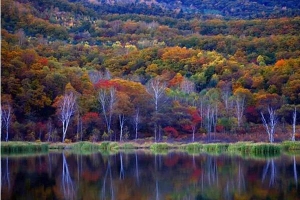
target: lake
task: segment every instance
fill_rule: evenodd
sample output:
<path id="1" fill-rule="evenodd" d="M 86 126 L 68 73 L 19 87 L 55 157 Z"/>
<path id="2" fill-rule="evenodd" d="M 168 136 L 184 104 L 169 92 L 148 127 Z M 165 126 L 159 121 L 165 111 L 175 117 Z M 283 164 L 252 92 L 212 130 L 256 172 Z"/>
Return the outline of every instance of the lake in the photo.
<path id="1" fill-rule="evenodd" d="M 17 157 L 9 157 L 2 155 L 1 160 L 1 199 L 85 199 L 89 200 L 98 199 L 114 199 L 118 200 L 127 199 L 133 200 L 154 199 L 279 199 L 300 199 L 300 156 L 283 155 L 275 158 L 263 159 L 243 158 L 238 156 L 201 154 L 196 156 L 181 152 L 171 152 L 165 155 L 156 155 L 147 151 L 119 152 L 112 155 L 98 153 L 87 155 L 74 154 L 66 152 L 52 152 L 40 155 Z"/>

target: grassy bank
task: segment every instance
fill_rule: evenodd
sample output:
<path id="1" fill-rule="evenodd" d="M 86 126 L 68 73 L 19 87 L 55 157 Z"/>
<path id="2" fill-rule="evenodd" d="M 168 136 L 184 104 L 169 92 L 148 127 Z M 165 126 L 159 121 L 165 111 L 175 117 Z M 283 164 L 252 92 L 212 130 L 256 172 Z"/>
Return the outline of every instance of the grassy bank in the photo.
<path id="1" fill-rule="evenodd" d="M 48 152 L 49 145 L 47 144 L 49 143 L 31 142 L 1 142 L 1 154 L 22 154 L 39 153 L 43 153 Z"/>
<path id="2" fill-rule="evenodd" d="M 169 143 L 139 142 L 112 142 L 106 141 L 98 143 L 83 141 L 84 142 L 68 143 L 55 143 L 47 144 L 49 143 L 26 142 L 2 142 L 1 149 L 1 153 L 6 154 L 20 154 L 27 153 L 48 152 L 48 149 L 53 150 L 70 150 L 74 152 L 87 154 L 92 152 L 111 153 L 115 153 L 121 150 L 150 149 L 149 150 L 154 153 L 159 153 L 166 154 L 170 150 L 174 150 L 174 149 L 187 152 L 190 154 L 196 154 L 203 153 L 218 154 L 222 153 L 235 154 L 245 156 L 249 155 L 251 156 L 260 157 L 279 156 L 282 152 L 293 153 L 300 153 L 300 142 L 294 142 L 288 141 L 276 144 L 266 143 L 241 142 L 233 143 L 200 143 L 196 142 L 192 143 Z"/>

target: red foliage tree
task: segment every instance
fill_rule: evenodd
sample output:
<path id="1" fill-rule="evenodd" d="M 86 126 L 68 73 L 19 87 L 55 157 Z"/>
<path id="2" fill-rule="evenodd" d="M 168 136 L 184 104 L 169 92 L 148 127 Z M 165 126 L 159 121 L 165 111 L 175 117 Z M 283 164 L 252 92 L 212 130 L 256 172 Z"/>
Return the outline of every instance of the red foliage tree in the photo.
<path id="1" fill-rule="evenodd" d="M 163 129 L 167 135 L 171 135 L 176 138 L 180 135 L 179 134 L 178 131 L 174 128 L 170 126 L 168 126 Z"/>

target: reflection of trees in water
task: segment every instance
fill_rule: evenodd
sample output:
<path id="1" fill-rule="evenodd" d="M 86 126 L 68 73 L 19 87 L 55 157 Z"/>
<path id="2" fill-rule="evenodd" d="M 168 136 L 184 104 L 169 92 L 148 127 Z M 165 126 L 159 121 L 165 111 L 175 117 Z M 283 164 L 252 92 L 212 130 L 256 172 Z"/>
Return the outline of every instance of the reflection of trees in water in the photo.
<path id="1" fill-rule="evenodd" d="M 246 191 L 245 173 L 244 172 L 243 166 L 241 166 L 241 161 L 239 160 L 237 181 L 237 188 L 239 193 L 241 193 L 245 191 Z"/>
<path id="2" fill-rule="evenodd" d="M 7 156 L 5 160 L 3 167 L 2 164 L 2 158 L 1 161 L 1 184 L 0 182 L 1 186 L 1 190 L 3 186 L 4 187 L 8 189 L 9 191 L 11 187 L 10 173 L 9 166 L 9 161 Z"/>
<path id="3" fill-rule="evenodd" d="M 208 181 L 209 186 L 214 185 L 218 186 L 218 174 L 216 158 L 217 157 L 209 156 L 206 163 L 206 168 L 205 173 L 206 171 L 205 175 Z"/>
<path id="4" fill-rule="evenodd" d="M 104 178 L 103 181 L 103 183 L 101 191 L 101 199 L 108 199 L 109 195 L 111 198 L 111 199 L 115 199 L 113 183 L 112 173 L 110 160 L 111 158 L 109 157 L 107 161 L 108 162 L 107 165 Z M 106 189 L 108 184 L 109 188 L 109 190 Z M 109 175 L 109 180 L 107 180 L 107 178 Z M 108 191 L 111 193 L 106 193 Z"/>
<path id="5" fill-rule="evenodd" d="M 63 161 L 62 178 L 62 191 L 65 198 L 65 199 L 72 200 L 70 199 L 75 199 L 75 192 L 74 183 L 71 177 L 71 176 L 68 165 L 66 158 L 64 153 L 62 153 Z"/>
<path id="6" fill-rule="evenodd" d="M 124 172 L 125 174 L 124 170 L 123 161 L 122 152 L 120 152 L 119 156 L 120 154 L 120 172 L 119 179 L 122 180 L 123 180 L 125 175 Z"/>
<path id="7" fill-rule="evenodd" d="M 272 159 L 268 159 L 266 164 L 263 170 L 262 180 L 262 184 L 263 183 L 268 175 L 269 173 L 269 187 L 274 186 L 275 184 L 277 172 L 276 166 L 273 157 Z"/>
<path id="8" fill-rule="evenodd" d="M 137 185 L 140 185 L 139 170 L 139 165 L 137 152 L 135 152 L 135 173 L 136 177 Z"/>
<path id="9" fill-rule="evenodd" d="M 297 188 L 298 186 L 298 178 L 297 174 L 296 161 L 295 154 L 293 157 L 293 167 L 294 177 L 296 185 Z"/>
<path id="10" fill-rule="evenodd" d="M 202 155 L 187 156 L 187 154 L 171 153 L 167 155 L 156 155 L 138 152 L 127 154 L 123 152 L 115 155 L 103 155 L 99 154 L 87 155 L 62 154 L 53 153 L 43 156 L 22 159 L 2 158 L 2 185 L 4 193 L 10 186 L 10 192 L 15 193 L 17 197 L 25 195 L 32 196 L 36 190 L 45 193 L 51 191 L 51 197 L 58 199 L 125 199 L 129 196 L 133 196 L 137 199 L 162 199 L 170 197 L 176 199 L 232 199 L 236 197 L 261 197 L 259 191 L 268 192 L 271 186 L 274 195 L 278 197 L 279 193 L 285 192 L 284 197 L 288 198 L 296 195 L 300 192 L 296 188 L 299 183 L 298 177 L 296 156 L 280 158 L 285 162 L 278 162 L 272 159 L 264 161 L 247 160 L 237 157 Z M 30 181 L 32 190 L 24 189 L 24 181 Z M 32 184 L 40 181 L 41 173 L 44 173 L 42 184 Z M 46 186 L 48 190 L 42 191 Z M 16 179 L 16 173 L 20 175 Z M 292 190 L 289 194 L 286 190 Z"/>
<path id="11" fill-rule="evenodd" d="M 232 199 L 234 198 L 234 194 L 238 192 L 240 194 L 246 191 L 246 186 L 245 173 L 244 166 L 239 159 L 235 158 L 228 158 L 230 162 L 227 161 L 225 165 L 223 156 L 216 156 L 206 155 L 204 160 L 201 163 L 201 174 L 198 183 L 201 184 L 197 192 L 198 194 L 197 198 L 213 198 Z"/>

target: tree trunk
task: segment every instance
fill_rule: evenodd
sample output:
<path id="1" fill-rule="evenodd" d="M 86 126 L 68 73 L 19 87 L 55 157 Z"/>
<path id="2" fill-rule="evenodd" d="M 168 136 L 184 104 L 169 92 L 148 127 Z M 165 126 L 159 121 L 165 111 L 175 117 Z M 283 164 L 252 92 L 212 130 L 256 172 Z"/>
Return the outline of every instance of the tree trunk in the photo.
<path id="1" fill-rule="evenodd" d="M 120 143 L 122 141 L 123 133 L 124 120 L 125 120 L 124 114 L 119 114 L 119 118 L 120 128 Z"/>
<path id="2" fill-rule="evenodd" d="M 8 139 L 9 127 L 10 126 L 6 125 L 6 142 L 8 142 Z"/>
<path id="3" fill-rule="evenodd" d="M 296 125 L 296 120 L 297 116 L 296 107 L 294 108 L 293 117 L 293 128 L 292 141 L 295 141 Z"/>

